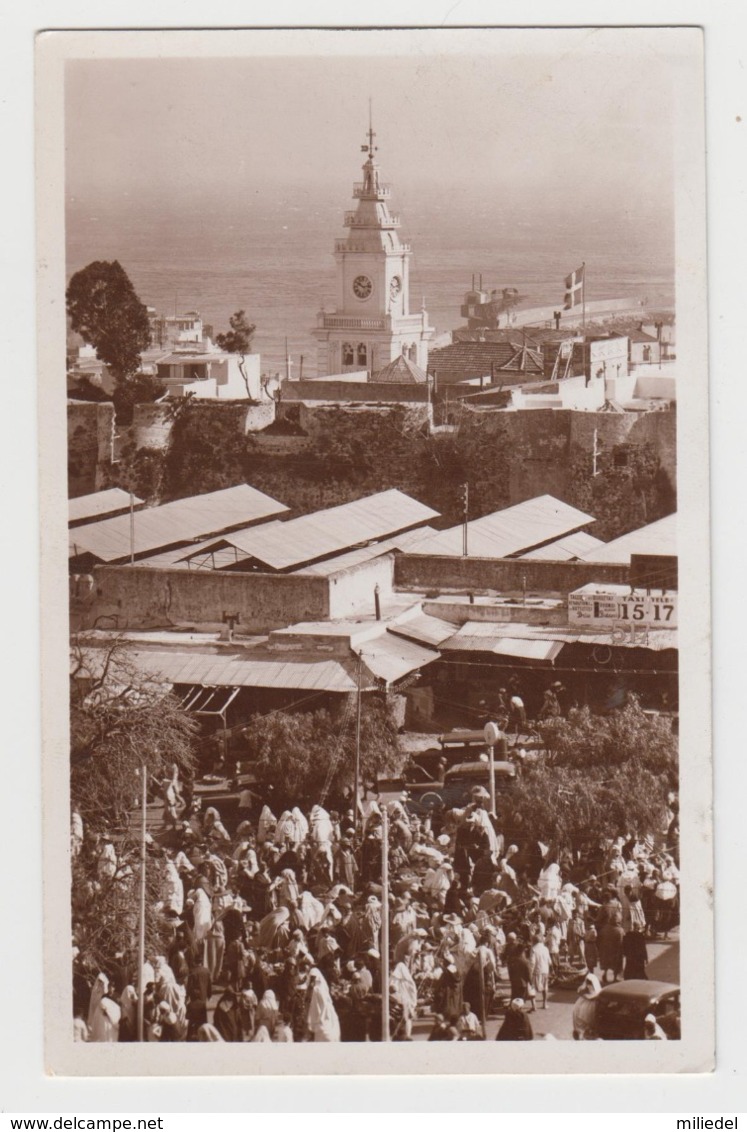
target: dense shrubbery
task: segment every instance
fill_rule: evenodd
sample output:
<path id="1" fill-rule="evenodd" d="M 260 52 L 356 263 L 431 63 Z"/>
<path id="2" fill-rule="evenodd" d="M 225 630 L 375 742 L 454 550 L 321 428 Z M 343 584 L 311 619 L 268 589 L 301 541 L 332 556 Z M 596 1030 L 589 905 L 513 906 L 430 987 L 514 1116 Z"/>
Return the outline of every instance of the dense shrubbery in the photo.
<path id="1" fill-rule="evenodd" d="M 252 756 L 256 761 L 255 772 L 263 786 L 272 786 L 274 803 L 281 807 L 317 803 L 326 787 L 327 798 L 337 798 L 353 791 L 355 759 L 355 712 L 350 709 L 342 719 L 334 719 L 326 710 L 294 714 L 282 712 L 253 717 L 245 734 Z M 361 783 L 398 769 L 400 757 L 396 725 L 385 700 L 368 695 L 364 697 L 361 721 Z"/>
<path id="2" fill-rule="evenodd" d="M 571 710 L 567 719 L 560 717 L 546 721 L 540 727 L 549 755 L 544 763 L 523 772 L 514 799 L 516 824 L 541 840 L 573 844 L 596 843 L 602 838 L 628 834 L 655 835 L 665 831 L 669 818 L 668 799 L 677 786 L 677 740 L 667 719 L 647 716 L 635 701 L 606 716 L 594 716 L 587 708 Z"/>

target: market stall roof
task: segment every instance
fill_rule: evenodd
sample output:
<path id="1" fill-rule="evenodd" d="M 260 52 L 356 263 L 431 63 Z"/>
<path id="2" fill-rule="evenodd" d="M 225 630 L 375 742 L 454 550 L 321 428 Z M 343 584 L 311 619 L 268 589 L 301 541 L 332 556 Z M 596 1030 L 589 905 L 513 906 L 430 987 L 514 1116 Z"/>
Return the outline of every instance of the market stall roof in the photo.
<path id="1" fill-rule="evenodd" d="M 490 622 L 468 622 L 440 646 L 445 651 L 478 651 L 542 661 L 553 661 L 562 649 L 565 642 L 531 637 L 511 636 L 510 632 L 515 626 L 509 624 L 504 626 Z"/>
<path id="2" fill-rule="evenodd" d="M 543 495 L 468 522 L 468 553 L 469 557 L 504 558 L 519 554 L 569 534 L 595 521 L 593 517 L 549 495 Z M 464 525 L 460 524 L 414 543 L 408 550 L 409 554 L 462 556 Z"/>
<path id="3" fill-rule="evenodd" d="M 415 616 L 389 626 L 390 632 L 398 636 L 417 643 L 437 648 L 446 640 L 453 636 L 455 631 L 455 624 L 424 613 Z"/>
<path id="4" fill-rule="evenodd" d="M 138 511 L 134 516 L 134 552 L 136 557 L 181 543 L 185 544 L 277 515 L 288 511 L 288 507 L 246 483 L 229 488 L 183 499 Z M 129 514 L 77 527 L 68 536 L 72 555 L 90 554 L 103 562 L 127 561 L 131 551 L 131 522 Z"/>
<path id="5" fill-rule="evenodd" d="M 69 525 L 84 524 L 99 519 L 103 516 L 109 516 L 129 510 L 131 506 L 130 493 L 116 487 L 69 499 L 68 504 L 68 515 Z M 137 508 L 142 507 L 144 501 L 138 497 L 132 496 L 132 505 Z"/>
<path id="6" fill-rule="evenodd" d="M 257 687 L 342 692 L 356 691 L 357 685 L 353 658 L 348 662 L 329 658 L 321 659 L 288 660 L 271 657 L 266 649 L 260 657 L 254 648 L 249 656 L 239 651 L 204 652 L 195 650 L 181 651 L 174 649 L 135 649 L 127 648 L 126 662 L 142 671 L 145 676 L 175 685 L 199 685 L 205 687 Z M 87 648 L 85 652 L 85 666 L 78 673 L 79 677 L 95 677 L 101 674 L 107 653 L 105 649 Z"/>
<path id="7" fill-rule="evenodd" d="M 201 685 L 192 685 L 181 698 L 183 708 L 196 714 L 223 714 L 238 694 L 241 688 L 228 686 L 214 687 L 205 687 Z"/>
<path id="8" fill-rule="evenodd" d="M 391 553 L 397 550 L 405 550 L 425 535 L 436 533 L 434 528 L 427 526 L 407 531 L 388 539 L 335 556 L 324 561 L 304 566 L 293 572 L 317 576 L 328 576 L 346 569 L 352 568 L 387 553 Z"/>
<path id="9" fill-rule="evenodd" d="M 556 653 L 549 649 L 546 659 L 555 659 L 563 644 L 579 643 L 594 646 L 646 648 L 654 652 L 677 648 L 677 630 L 649 629 L 645 634 L 641 633 L 631 636 L 610 630 L 606 632 L 587 632 L 563 627 L 507 622 L 503 623 L 476 621 L 465 623 L 453 636 L 439 645 L 442 651 L 500 652 L 504 655 L 525 655 L 519 652 L 506 652 L 506 649 L 528 648 L 534 641 L 544 646 L 559 645 Z"/>
<path id="10" fill-rule="evenodd" d="M 358 500 L 281 523 L 270 523 L 256 528 L 234 532 L 217 541 L 230 545 L 268 569 L 280 571 L 300 567 L 366 543 L 390 537 L 401 531 L 421 525 L 438 516 L 437 512 L 396 489 L 390 489 Z"/>
<path id="11" fill-rule="evenodd" d="M 437 659 L 439 654 L 432 649 L 428 649 L 388 632 L 363 644 L 359 651 L 364 664 L 373 675 L 389 684 L 393 683 Z"/>
<path id="12" fill-rule="evenodd" d="M 603 541 L 583 531 L 579 531 L 563 537 L 557 540 L 519 556 L 523 558 L 532 560 L 565 561 L 582 557 L 605 545 Z"/>
<path id="13" fill-rule="evenodd" d="M 654 555 L 677 556 L 677 515 L 674 513 L 636 530 L 628 533 L 583 555 L 583 561 L 605 563 L 630 564 L 631 555 Z"/>

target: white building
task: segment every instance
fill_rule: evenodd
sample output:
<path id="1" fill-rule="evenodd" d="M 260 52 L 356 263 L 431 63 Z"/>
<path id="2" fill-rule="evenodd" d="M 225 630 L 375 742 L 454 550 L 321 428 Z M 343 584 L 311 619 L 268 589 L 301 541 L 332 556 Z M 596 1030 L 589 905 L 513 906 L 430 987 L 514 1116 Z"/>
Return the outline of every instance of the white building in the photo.
<path id="1" fill-rule="evenodd" d="M 424 308 L 417 313 L 410 313 L 409 259 L 410 246 L 401 242 L 398 233 L 400 219 L 389 212 L 390 186 L 380 180 L 379 167 L 375 157 L 374 132 L 369 127 L 367 144 L 361 148 L 368 154 L 363 167 L 363 181 L 354 185 L 353 196 L 358 202 L 356 210 L 347 212 L 344 222 L 349 231 L 348 237 L 335 241 L 335 255 L 337 263 L 338 304 L 334 313 L 320 312 L 313 332 L 318 344 L 317 376 L 344 374 L 349 371 L 377 372 L 401 354 L 427 371 L 429 341 L 434 333 Z"/>
<path id="2" fill-rule="evenodd" d="M 178 349 L 159 359 L 156 365 L 156 377 L 166 388 L 168 397 L 176 397 L 191 393 L 200 398 L 235 400 L 249 398 L 258 401 L 264 398 L 260 376 L 260 354 L 247 354 L 242 357 L 216 349 L 209 349 L 196 345 Z"/>

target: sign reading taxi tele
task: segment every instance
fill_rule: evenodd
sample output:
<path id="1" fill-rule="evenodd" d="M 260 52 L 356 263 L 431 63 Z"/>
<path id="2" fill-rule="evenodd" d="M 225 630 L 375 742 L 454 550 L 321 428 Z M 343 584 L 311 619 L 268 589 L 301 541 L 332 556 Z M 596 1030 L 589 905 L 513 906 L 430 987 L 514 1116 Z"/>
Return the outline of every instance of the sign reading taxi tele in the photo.
<path id="1" fill-rule="evenodd" d="M 636 626 L 659 629 L 673 629 L 677 627 L 677 593 L 673 591 L 632 591 L 626 586 L 612 586 L 606 587 L 586 586 L 568 595 L 568 612 L 569 624 L 587 628 Z"/>

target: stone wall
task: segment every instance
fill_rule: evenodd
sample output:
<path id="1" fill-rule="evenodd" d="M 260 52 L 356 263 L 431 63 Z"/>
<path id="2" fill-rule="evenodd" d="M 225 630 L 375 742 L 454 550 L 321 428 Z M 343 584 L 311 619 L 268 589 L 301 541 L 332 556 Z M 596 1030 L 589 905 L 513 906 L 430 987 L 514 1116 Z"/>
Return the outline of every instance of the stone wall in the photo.
<path id="1" fill-rule="evenodd" d="M 222 627 L 223 612 L 239 612 L 241 632 L 263 633 L 295 622 L 345 618 L 374 610 L 374 588 L 378 583 L 382 602 L 391 594 L 393 581 L 393 557 L 391 553 L 330 575 L 293 574 L 281 575 L 250 572 L 168 569 L 132 566 L 103 566 L 95 568 L 93 574 L 72 578 L 70 594 L 74 629 L 91 628 L 98 619 L 103 626 L 122 629 L 197 625 Z"/>
<path id="2" fill-rule="evenodd" d="M 84 589 L 72 604 L 73 628 L 92 628 L 97 622 L 103 627 L 119 629 L 200 625 L 223 627 L 223 613 L 240 613 L 240 632 L 263 633 L 298 621 L 327 619 L 330 611 L 329 579 L 296 575 L 277 575 L 215 571 L 197 571 L 130 566 L 95 567 L 89 593 Z"/>
<path id="3" fill-rule="evenodd" d="M 428 386 L 424 383 L 420 384 L 410 383 L 360 382 L 325 380 L 289 381 L 283 384 L 282 395 L 284 401 L 322 402 L 343 403 L 348 402 L 403 403 L 426 403 L 429 399 Z"/>
<path id="4" fill-rule="evenodd" d="M 455 402 L 448 406 L 450 426 L 436 429 L 429 424 L 427 404 L 315 403 L 281 402 L 270 428 L 245 432 L 246 405 L 214 402 L 190 405 L 175 422 L 167 448 L 153 451 L 154 406 L 143 406 L 143 440 L 150 442 L 128 454 L 113 481 L 143 497 L 165 501 L 246 481 L 287 504 L 293 514 L 305 514 L 395 487 L 431 506 L 442 515 L 445 526 L 462 520 L 462 483 L 469 482 L 471 515 L 476 518 L 540 494 L 551 494 L 597 517 L 594 534 L 606 541 L 676 510 L 676 414 L 671 410 L 643 413 L 585 412 L 557 409 L 491 412 Z"/>
<path id="5" fill-rule="evenodd" d="M 114 408 L 112 402 L 92 402 L 69 400 L 67 404 L 68 450 L 68 495 L 74 497 L 94 492 L 108 485 L 111 467 L 114 426 Z"/>
<path id="6" fill-rule="evenodd" d="M 136 448 L 145 448 L 163 451 L 168 448 L 175 422 L 175 403 L 167 401 L 153 404 L 139 404 L 134 407 L 131 437 Z M 253 432 L 265 428 L 275 420 L 276 404 L 271 400 L 266 400 L 256 404 L 248 404 L 244 401 L 222 402 L 217 411 L 225 413 L 227 409 L 236 417 L 237 427 L 243 427 L 243 432 Z M 210 417 L 210 410 L 215 411 L 214 403 L 193 403 L 188 408 L 188 412 L 204 414 L 206 420 Z"/>
<path id="7" fill-rule="evenodd" d="M 441 591 L 473 592 L 477 594 L 493 591 L 501 593 L 521 592 L 526 588 L 527 593 L 565 595 L 590 582 L 627 584 L 630 570 L 627 566 L 578 562 L 555 562 L 509 559 L 489 559 L 406 554 L 397 554 L 395 558 L 394 583 L 397 590 L 431 593 Z"/>

